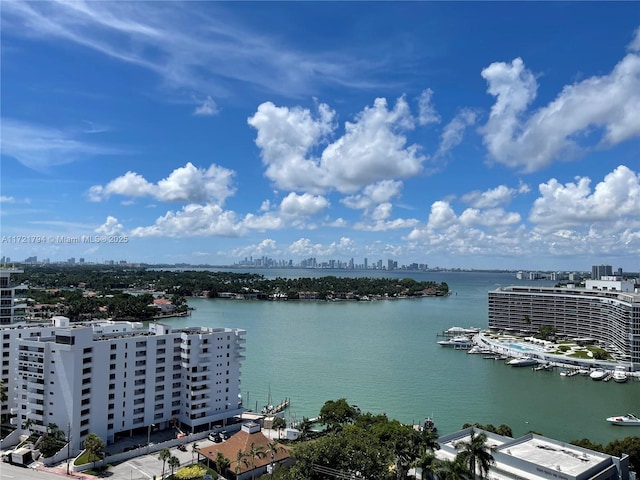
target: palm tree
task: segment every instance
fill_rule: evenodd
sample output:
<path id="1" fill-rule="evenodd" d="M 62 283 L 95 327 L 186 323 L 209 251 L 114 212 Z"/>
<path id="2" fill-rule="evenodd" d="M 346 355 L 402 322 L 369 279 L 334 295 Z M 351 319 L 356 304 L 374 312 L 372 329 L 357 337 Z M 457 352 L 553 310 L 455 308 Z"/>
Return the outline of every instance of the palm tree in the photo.
<path id="1" fill-rule="evenodd" d="M 216 469 L 220 475 L 224 475 L 224 474 L 226 470 L 230 465 L 230 461 L 220 452 L 218 452 L 215 461 Z"/>
<path id="2" fill-rule="evenodd" d="M 278 437 L 281 438 L 281 430 L 282 428 L 286 428 L 287 424 L 285 419 L 281 417 L 276 417 L 273 422 L 272 427 L 273 429 L 277 429 L 278 431 Z"/>
<path id="3" fill-rule="evenodd" d="M 433 467 L 436 457 L 434 452 L 440 449 L 440 446 L 437 440 L 438 439 L 437 435 L 433 430 L 423 429 L 420 434 L 419 443 L 419 457 L 414 461 L 413 466 L 421 468 L 421 478 L 424 478 L 425 471 L 429 479 L 433 478 Z"/>
<path id="4" fill-rule="evenodd" d="M 269 455 L 270 459 L 271 470 L 271 474 L 273 474 L 273 466 L 275 458 L 279 452 L 285 451 L 284 447 L 283 447 L 275 441 L 272 440 L 268 443 L 265 455 Z"/>
<path id="5" fill-rule="evenodd" d="M 252 443 L 249 452 L 246 453 L 242 461 L 246 466 L 251 468 L 252 472 L 252 480 L 255 475 L 255 461 L 256 457 L 259 458 L 265 458 L 266 454 L 263 446 L 258 444 Z"/>
<path id="6" fill-rule="evenodd" d="M 30 435 L 31 433 L 30 429 L 34 422 L 31 418 L 28 418 L 23 422 L 22 429 L 26 430 Z"/>
<path id="7" fill-rule="evenodd" d="M 471 478 L 471 474 L 463 462 L 457 457 L 453 460 L 435 460 L 431 468 L 432 471 L 439 480 L 467 480 Z"/>
<path id="8" fill-rule="evenodd" d="M 248 454 L 241 450 L 238 450 L 236 458 L 235 472 L 236 478 L 237 479 L 239 475 L 241 464 L 242 463 L 244 463 L 245 458 Z"/>
<path id="9" fill-rule="evenodd" d="M 167 461 L 171 456 L 171 451 L 167 448 L 163 448 L 159 453 L 158 459 L 162 461 L 163 463 L 162 474 L 162 478 L 164 478 L 165 470 L 165 465 Z"/>
<path id="10" fill-rule="evenodd" d="M 470 434 L 469 441 L 461 441 L 454 445 L 459 452 L 458 455 L 463 463 L 468 466 L 470 472 L 475 480 L 478 469 L 480 476 L 480 480 L 482 480 L 486 477 L 491 466 L 495 461 L 492 454 L 496 451 L 495 447 L 488 446 L 486 433 L 477 434 L 472 427 Z"/>
<path id="11" fill-rule="evenodd" d="M 192 445 L 191 451 L 192 455 L 192 463 L 196 462 L 195 461 L 194 459 L 195 453 L 196 453 L 199 446 L 197 442 L 194 442 Z M 199 458 L 199 452 L 198 454 L 198 460 Z"/>
<path id="12" fill-rule="evenodd" d="M 177 457 L 173 456 L 170 456 L 167 462 L 169 467 L 171 468 L 171 473 L 172 477 L 174 473 L 174 470 L 180 466 L 180 461 Z"/>
<path id="13" fill-rule="evenodd" d="M 93 461 L 93 467 L 95 470 L 95 461 L 99 459 L 102 454 L 104 450 L 105 445 L 103 440 L 99 436 L 94 433 L 89 433 L 86 437 L 83 444 L 84 448 L 87 452 L 89 461 Z"/>
<path id="14" fill-rule="evenodd" d="M 298 427 L 300 434 L 300 439 L 305 439 L 309 434 L 311 430 L 312 423 L 311 422 L 307 417 L 303 417 L 303 419 L 301 423 L 300 423 Z"/>
<path id="15" fill-rule="evenodd" d="M 3 380 L 0 379 L 0 407 L 5 404 L 8 398 L 5 385 L 4 384 Z"/>
<path id="16" fill-rule="evenodd" d="M 410 432 L 404 433 L 396 438 L 393 448 L 396 459 L 396 472 L 399 479 L 406 478 L 410 466 L 419 454 L 421 441 L 419 433 L 413 430 Z"/>
<path id="17" fill-rule="evenodd" d="M 416 460 L 414 461 L 413 466 L 421 469 L 421 480 L 425 478 L 425 471 L 427 474 L 427 478 L 432 479 L 434 471 L 433 466 L 435 462 L 436 457 L 433 451 L 424 450 Z"/>

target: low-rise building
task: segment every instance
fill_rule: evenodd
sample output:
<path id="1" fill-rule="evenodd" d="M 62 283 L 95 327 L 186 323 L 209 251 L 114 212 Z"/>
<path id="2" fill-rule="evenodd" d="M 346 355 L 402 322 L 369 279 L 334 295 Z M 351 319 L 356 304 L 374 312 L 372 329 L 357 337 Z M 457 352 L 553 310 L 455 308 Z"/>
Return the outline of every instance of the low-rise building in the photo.
<path id="1" fill-rule="evenodd" d="M 630 480 L 630 464 L 628 455 L 624 455 L 620 458 L 580 447 L 531 433 L 515 439 L 476 429 L 469 428 L 439 438 L 440 449 L 436 451 L 437 458 L 444 460 L 453 460 L 458 453 L 457 444 L 469 441 L 472 429 L 478 434 L 483 433 L 487 436 L 487 446 L 493 448 L 494 463 L 488 473 L 487 480 Z"/>
<path id="2" fill-rule="evenodd" d="M 219 443 L 213 443 L 198 449 L 198 453 L 206 458 L 209 464 L 214 464 L 219 453 L 231 461 L 227 473 L 231 475 L 237 480 L 245 480 L 249 478 L 255 478 L 271 471 L 279 464 L 288 464 L 290 460 L 290 453 L 287 447 L 268 438 L 262 433 L 260 424 L 256 422 L 247 422 L 242 425 L 241 430 L 233 435 L 226 441 Z"/>

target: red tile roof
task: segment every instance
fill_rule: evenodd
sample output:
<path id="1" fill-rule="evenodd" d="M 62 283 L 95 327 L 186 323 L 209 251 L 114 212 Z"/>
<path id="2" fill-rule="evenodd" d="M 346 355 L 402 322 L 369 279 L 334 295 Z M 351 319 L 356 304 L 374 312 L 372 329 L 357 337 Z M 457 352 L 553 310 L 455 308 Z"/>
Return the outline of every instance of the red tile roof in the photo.
<path id="1" fill-rule="evenodd" d="M 197 449 L 199 453 L 208 458 L 213 462 L 215 461 L 218 453 L 222 453 L 230 462 L 229 470 L 235 473 L 236 469 L 238 452 L 241 451 L 247 453 L 251 451 L 251 444 L 255 447 L 262 446 L 266 456 L 263 458 L 254 457 L 254 468 L 259 468 L 269 464 L 271 461 L 268 451 L 268 444 L 272 441 L 260 432 L 250 433 L 241 430 L 233 435 L 227 440 L 220 443 L 216 443 Z M 288 447 L 278 443 L 278 450 L 274 456 L 274 462 L 279 462 L 289 458 L 290 455 Z M 240 468 L 237 473 L 241 474 L 251 470 L 250 466 L 240 463 Z"/>

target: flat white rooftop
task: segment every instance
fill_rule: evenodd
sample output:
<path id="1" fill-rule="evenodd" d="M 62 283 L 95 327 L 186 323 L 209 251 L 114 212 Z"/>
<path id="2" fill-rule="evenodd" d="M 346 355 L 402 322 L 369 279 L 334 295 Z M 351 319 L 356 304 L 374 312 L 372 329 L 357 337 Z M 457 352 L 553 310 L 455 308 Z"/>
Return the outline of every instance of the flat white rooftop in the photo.
<path id="1" fill-rule="evenodd" d="M 594 452 L 576 447 L 572 445 L 549 441 L 548 439 L 538 437 L 534 437 L 526 441 L 509 445 L 502 449 L 501 452 L 548 469 L 552 471 L 562 472 L 571 476 L 576 477 L 590 469 L 601 462 L 606 462 L 605 457 Z"/>

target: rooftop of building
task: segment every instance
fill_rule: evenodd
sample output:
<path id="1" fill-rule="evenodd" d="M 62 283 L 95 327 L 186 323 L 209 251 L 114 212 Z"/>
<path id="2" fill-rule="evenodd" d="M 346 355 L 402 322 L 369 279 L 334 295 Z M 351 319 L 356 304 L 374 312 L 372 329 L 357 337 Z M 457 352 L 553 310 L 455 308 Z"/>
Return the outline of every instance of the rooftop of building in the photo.
<path id="1" fill-rule="evenodd" d="M 483 433 L 487 435 L 487 445 L 495 449 L 493 455 L 496 463 L 489 477 L 499 479 L 516 477 L 531 480 L 550 477 L 562 479 L 579 477 L 597 466 L 604 468 L 612 464 L 611 456 L 531 433 L 516 439 L 481 430 L 475 429 L 476 434 Z M 462 442 L 468 442 L 470 438 L 471 428 L 440 437 L 441 449 L 436 453 L 439 458 L 453 459 L 458 451 L 455 446 Z"/>

